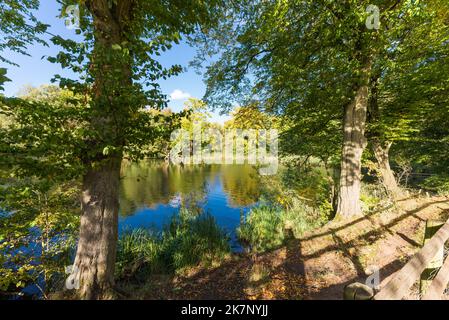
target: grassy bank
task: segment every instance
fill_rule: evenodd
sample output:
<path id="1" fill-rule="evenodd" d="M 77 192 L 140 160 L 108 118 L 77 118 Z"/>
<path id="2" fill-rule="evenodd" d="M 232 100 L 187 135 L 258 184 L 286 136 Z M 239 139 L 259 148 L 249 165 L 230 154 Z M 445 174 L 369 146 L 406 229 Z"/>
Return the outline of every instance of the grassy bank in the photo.
<path id="1" fill-rule="evenodd" d="M 171 222 L 163 228 L 163 232 L 153 232 L 149 230 L 137 229 L 125 233 L 119 240 L 117 256 L 116 275 L 117 279 L 142 279 L 151 274 L 169 274 L 183 271 L 186 268 L 199 265 L 206 266 L 218 263 L 231 252 L 227 234 L 218 226 L 213 216 L 207 213 L 202 213 L 198 215 L 193 214 L 186 209 L 181 209 L 178 215 L 173 216 Z"/>
<path id="2" fill-rule="evenodd" d="M 236 230 L 241 241 L 248 244 L 253 252 L 265 252 L 279 247 L 285 243 L 285 241 L 291 238 L 298 238 L 305 232 L 319 227 L 329 220 L 321 211 L 307 205 L 299 199 L 292 199 L 293 204 L 290 208 L 285 208 L 281 206 L 266 205 L 255 208 L 250 212 L 245 222 Z"/>

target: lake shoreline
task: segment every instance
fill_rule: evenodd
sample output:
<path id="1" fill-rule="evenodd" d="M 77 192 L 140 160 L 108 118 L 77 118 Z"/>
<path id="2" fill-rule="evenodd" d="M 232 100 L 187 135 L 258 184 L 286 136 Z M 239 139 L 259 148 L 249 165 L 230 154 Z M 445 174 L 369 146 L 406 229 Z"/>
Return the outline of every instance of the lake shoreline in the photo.
<path id="1" fill-rule="evenodd" d="M 295 299 L 324 299 L 339 300 L 343 298 L 343 289 L 346 284 L 358 281 L 364 283 L 369 267 L 375 265 L 382 269 L 382 283 L 388 280 L 390 275 L 408 260 L 403 257 L 404 253 L 409 257 L 420 248 L 401 239 L 400 234 L 408 234 L 416 243 L 420 242 L 424 228 L 423 220 L 444 216 L 447 220 L 449 213 L 449 197 L 437 197 L 429 198 L 414 196 L 392 207 L 387 207 L 359 218 L 332 222 L 325 226 L 309 232 L 299 239 L 292 239 L 278 249 L 262 254 L 233 254 L 217 266 L 208 268 L 196 267 L 181 275 L 154 275 L 142 284 L 118 283 L 119 287 L 128 294 L 127 298 L 136 299 Z M 394 230 L 393 235 L 380 226 L 388 226 Z M 395 217 L 390 216 L 392 212 L 396 212 Z M 418 208 L 416 213 L 411 214 L 415 208 Z M 356 255 L 355 248 L 359 248 Z M 389 247 L 388 253 L 384 250 Z"/>

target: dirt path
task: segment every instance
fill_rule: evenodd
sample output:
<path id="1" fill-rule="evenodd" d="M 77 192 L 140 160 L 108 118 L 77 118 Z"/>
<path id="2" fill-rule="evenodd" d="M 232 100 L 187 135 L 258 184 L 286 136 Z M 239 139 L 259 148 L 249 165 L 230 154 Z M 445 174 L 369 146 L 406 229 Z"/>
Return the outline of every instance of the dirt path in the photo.
<path id="1" fill-rule="evenodd" d="M 438 219 L 447 220 L 449 216 L 449 198 L 441 197 L 400 199 L 396 204 L 352 220 L 340 221 L 333 221 L 324 227 L 304 235 L 301 239 L 293 240 L 284 247 L 269 253 L 254 257 L 245 255 L 235 256 L 224 262 L 220 267 L 194 272 L 188 276 L 178 277 L 153 278 L 145 288 L 136 288 L 134 298 L 155 299 L 341 299 L 344 285 L 355 281 L 364 282 L 374 266 L 380 270 L 381 286 L 389 279 L 394 272 L 400 269 L 421 246 L 425 219 Z"/>
<path id="2" fill-rule="evenodd" d="M 380 270 L 381 288 L 396 271 L 400 269 L 421 246 L 423 237 L 425 223 L 426 219 L 436 219 L 447 220 L 449 216 L 449 198 L 440 198 L 432 198 L 406 199 L 399 201 L 395 207 L 377 212 L 351 222 L 330 225 L 327 229 L 329 239 L 323 240 L 321 245 L 318 239 L 326 237 L 323 232 L 312 235 L 305 242 L 302 256 L 306 264 L 306 276 L 309 280 L 305 282 L 309 284 L 317 281 L 317 285 L 308 285 L 307 299 L 341 299 L 344 285 L 355 281 L 364 282 L 374 266 Z"/>

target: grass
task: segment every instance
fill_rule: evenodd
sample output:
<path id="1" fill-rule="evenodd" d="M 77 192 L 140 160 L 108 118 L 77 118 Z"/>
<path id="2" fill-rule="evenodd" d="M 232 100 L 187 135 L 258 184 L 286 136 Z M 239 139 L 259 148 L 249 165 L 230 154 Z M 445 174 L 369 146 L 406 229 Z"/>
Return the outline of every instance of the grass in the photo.
<path id="1" fill-rule="evenodd" d="M 265 281 L 269 279 L 270 273 L 270 269 L 267 267 L 261 264 L 256 264 L 252 266 L 249 277 L 249 282 L 252 283 L 259 283 Z"/>
<path id="2" fill-rule="evenodd" d="M 222 259 L 230 253 L 230 248 L 227 235 L 216 223 L 214 217 L 207 213 L 196 215 L 182 208 L 178 215 L 173 216 L 171 222 L 165 226 L 162 232 L 156 233 L 148 230 L 138 229 L 126 233 L 119 239 L 116 270 L 118 278 L 144 277 L 150 274 L 167 274 L 181 271 L 186 268 L 201 265 L 208 266 Z"/>
<path id="3" fill-rule="evenodd" d="M 161 249 L 160 240 L 158 236 L 145 229 L 134 229 L 120 237 L 118 244 L 116 267 L 117 278 L 133 276 L 137 271 L 141 272 L 143 271 L 153 273 L 159 273 L 164 267 L 160 258 L 159 257 Z"/>
<path id="4" fill-rule="evenodd" d="M 288 208 L 284 208 L 280 206 L 266 205 L 257 207 L 251 210 L 244 223 L 238 228 L 237 232 L 239 237 L 243 242 L 248 243 L 252 251 L 257 253 L 268 251 L 282 246 L 286 240 L 293 237 L 298 238 L 306 231 L 319 227 L 328 221 L 326 216 L 321 214 L 321 211 L 309 206 L 299 199 L 293 197 Z"/>

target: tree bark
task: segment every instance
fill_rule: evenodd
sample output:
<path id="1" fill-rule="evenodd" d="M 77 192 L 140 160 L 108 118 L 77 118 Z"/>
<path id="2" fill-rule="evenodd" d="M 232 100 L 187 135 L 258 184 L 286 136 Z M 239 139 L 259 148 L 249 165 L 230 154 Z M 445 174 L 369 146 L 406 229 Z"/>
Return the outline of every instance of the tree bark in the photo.
<path id="1" fill-rule="evenodd" d="M 76 259 L 75 257 L 74 269 L 79 275 L 78 279 L 80 287 L 78 294 L 85 299 L 102 299 L 109 298 L 114 281 L 114 268 L 116 256 L 116 249 L 118 233 L 118 211 L 119 207 L 118 198 L 120 174 L 120 168 L 121 158 L 107 159 L 106 162 L 97 168 L 90 169 L 84 177 L 83 181 L 82 200 L 82 211 L 80 231 Z"/>
<path id="2" fill-rule="evenodd" d="M 378 169 L 382 183 L 388 192 L 395 198 L 400 197 L 402 192 L 397 183 L 392 170 L 391 169 L 389 159 L 389 153 L 392 143 L 391 141 L 387 141 L 383 138 L 384 134 L 380 131 L 379 126 L 381 119 L 381 112 L 378 103 L 378 81 L 380 77 L 380 73 L 376 73 L 372 78 L 370 82 L 370 88 L 371 92 L 368 104 L 368 113 L 367 120 L 370 125 L 370 129 L 367 135 L 371 143 L 371 147 L 378 165 Z"/>
<path id="3" fill-rule="evenodd" d="M 128 89 L 132 84 L 131 76 L 132 72 L 130 60 L 119 58 L 112 59 L 107 53 L 113 51 L 113 45 L 120 44 L 126 40 L 127 26 L 125 22 L 132 18 L 132 1 L 122 0 L 112 4 L 106 0 L 86 0 L 85 5 L 93 17 L 95 45 L 91 58 L 92 74 L 95 80 L 92 90 L 93 102 L 91 106 L 94 111 L 90 120 L 90 128 L 96 133 L 95 138 L 87 143 L 92 149 L 86 151 L 86 157 L 85 162 L 87 170 L 83 178 L 82 195 L 82 212 L 79 238 L 76 256 L 72 274 L 76 273 L 75 279 L 79 284 L 78 297 L 85 299 L 105 299 L 112 298 L 112 289 L 114 282 L 114 274 L 118 233 L 118 223 L 120 170 L 124 143 L 123 130 L 130 112 L 128 106 L 123 104 L 122 96 L 129 93 Z M 105 152 L 105 147 L 111 147 L 109 151 Z M 121 72 L 115 72 L 118 68 Z"/>
<path id="4" fill-rule="evenodd" d="M 377 139 L 373 139 L 371 142 L 373 152 L 375 157 L 378 164 L 379 171 L 381 180 L 387 191 L 390 192 L 394 199 L 401 196 L 402 192 L 398 185 L 392 170 L 391 169 L 389 159 L 389 152 L 392 142 L 388 142 L 383 146 Z"/>
<path id="5" fill-rule="evenodd" d="M 337 215 L 348 217 L 361 214 L 360 198 L 361 180 L 361 158 L 366 145 L 365 130 L 367 109 L 368 91 L 368 84 L 360 86 L 353 101 L 345 107 L 344 124 L 344 134 L 341 165 L 339 192 L 337 207 Z"/>

